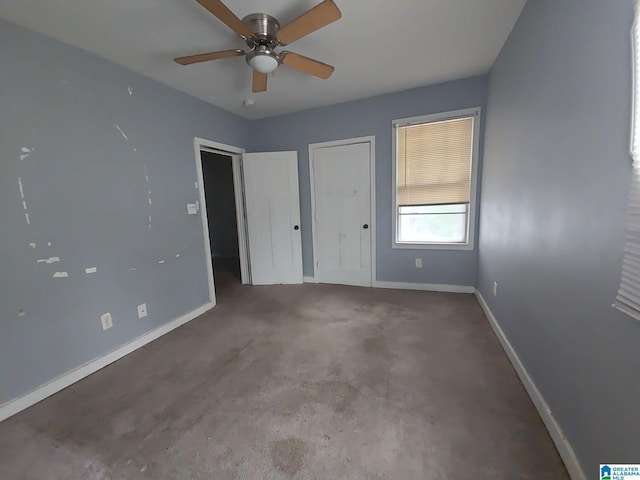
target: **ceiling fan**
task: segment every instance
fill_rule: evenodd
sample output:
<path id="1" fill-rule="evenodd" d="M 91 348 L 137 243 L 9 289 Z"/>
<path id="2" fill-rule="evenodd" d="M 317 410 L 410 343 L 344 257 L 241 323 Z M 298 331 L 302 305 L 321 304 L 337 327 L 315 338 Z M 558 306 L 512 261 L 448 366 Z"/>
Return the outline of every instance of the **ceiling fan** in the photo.
<path id="1" fill-rule="evenodd" d="M 281 64 L 323 79 L 329 78 L 334 71 L 334 67 L 289 51 L 275 52 L 276 47 L 287 45 L 341 18 L 341 13 L 333 0 L 325 0 L 306 12 L 281 29 L 277 19 L 264 13 L 256 13 L 248 15 L 241 20 L 220 0 L 197 0 L 200 4 L 241 37 L 247 44 L 250 50 L 246 51 L 238 49 L 213 52 L 174 58 L 175 63 L 186 65 L 231 57 L 246 56 L 246 61 L 253 69 L 252 91 L 256 93 L 266 91 L 267 87 L 267 74 L 273 71 Z"/>

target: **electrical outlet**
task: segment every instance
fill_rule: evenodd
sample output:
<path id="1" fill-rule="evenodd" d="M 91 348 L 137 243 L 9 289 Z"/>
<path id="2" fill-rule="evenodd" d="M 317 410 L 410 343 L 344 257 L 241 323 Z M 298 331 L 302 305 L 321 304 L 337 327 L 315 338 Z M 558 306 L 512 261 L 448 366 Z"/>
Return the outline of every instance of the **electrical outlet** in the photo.
<path id="1" fill-rule="evenodd" d="M 146 303 L 142 303 L 144 304 L 138 305 L 137 309 L 138 313 L 138 316 L 140 319 L 146 317 L 147 315 L 147 308 Z"/>
<path id="2" fill-rule="evenodd" d="M 190 215 L 196 215 L 198 212 L 198 205 L 194 203 L 195 204 L 188 204 L 187 206 L 189 216 Z"/>
<path id="3" fill-rule="evenodd" d="M 420 258 L 416 258 L 415 261 L 415 267 L 418 268 L 422 268 L 422 259 Z"/>
<path id="4" fill-rule="evenodd" d="M 108 312 L 100 316 L 100 320 L 102 325 L 103 330 L 105 330 L 110 329 L 113 325 L 111 314 Z"/>
<path id="5" fill-rule="evenodd" d="M 493 295 L 496 296 L 497 296 L 498 284 L 499 283 L 495 282 L 493 284 Z"/>

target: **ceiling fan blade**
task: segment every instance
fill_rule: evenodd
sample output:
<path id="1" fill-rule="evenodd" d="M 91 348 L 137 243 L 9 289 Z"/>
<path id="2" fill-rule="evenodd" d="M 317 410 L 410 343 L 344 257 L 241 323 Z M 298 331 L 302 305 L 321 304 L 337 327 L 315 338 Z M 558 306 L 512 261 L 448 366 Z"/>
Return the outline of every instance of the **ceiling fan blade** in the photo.
<path id="1" fill-rule="evenodd" d="M 244 38 L 252 37 L 253 33 L 221 0 L 197 0 L 201 5 L 239 35 Z"/>
<path id="2" fill-rule="evenodd" d="M 332 66 L 292 52 L 283 52 L 281 55 L 282 63 L 287 66 L 323 79 L 329 78 L 336 69 Z"/>
<path id="3" fill-rule="evenodd" d="M 174 61 L 179 64 L 183 65 L 187 65 L 213 60 L 231 57 L 241 56 L 246 53 L 242 50 L 227 50 L 225 51 L 221 51 L 199 54 L 175 58 Z"/>
<path id="4" fill-rule="evenodd" d="M 277 36 L 278 41 L 283 45 L 289 44 L 296 40 L 305 36 L 341 18 L 341 13 L 333 0 L 325 0 L 303 14 L 286 26 L 278 31 Z"/>
<path id="5" fill-rule="evenodd" d="M 261 73 L 254 70 L 253 73 L 253 79 L 252 92 L 255 93 L 263 92 L 267 90 L 267 81 L 268 77 L 267 74 Z"/>

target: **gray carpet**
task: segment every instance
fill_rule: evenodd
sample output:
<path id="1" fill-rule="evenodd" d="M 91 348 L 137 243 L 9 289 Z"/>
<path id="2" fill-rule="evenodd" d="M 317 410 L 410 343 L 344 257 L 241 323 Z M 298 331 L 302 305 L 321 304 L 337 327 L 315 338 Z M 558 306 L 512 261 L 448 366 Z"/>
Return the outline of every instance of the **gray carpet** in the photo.
<path id="1" fill-rule="evenodd" d="M 208 313 L 48 399 L 0 424 L 0 479 L 394 479 L 565 479 L 569 478 L 545 428 L 473 296 L 322 285 L 243 287 L 219 274 L 218 307 Z"/>

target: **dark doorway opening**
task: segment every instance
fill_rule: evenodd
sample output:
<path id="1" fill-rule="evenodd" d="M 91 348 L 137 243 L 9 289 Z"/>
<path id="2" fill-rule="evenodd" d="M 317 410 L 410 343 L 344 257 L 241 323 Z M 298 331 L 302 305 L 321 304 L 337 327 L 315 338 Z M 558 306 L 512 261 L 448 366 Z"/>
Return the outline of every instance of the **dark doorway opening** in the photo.
<path id="1" fill-rule="evenodd" d="M 201 155 L 211 254 L 213 264 L 215 288 L 217 297 L 223 297 L 230 288 L 241 284 L 241 276 L 238 233 L 232 161 L 232 156 L 201 150 Z"/>

